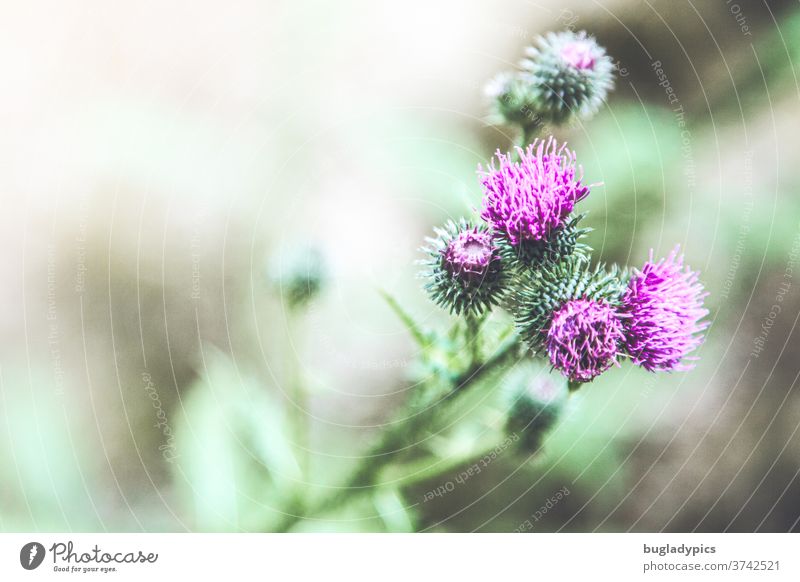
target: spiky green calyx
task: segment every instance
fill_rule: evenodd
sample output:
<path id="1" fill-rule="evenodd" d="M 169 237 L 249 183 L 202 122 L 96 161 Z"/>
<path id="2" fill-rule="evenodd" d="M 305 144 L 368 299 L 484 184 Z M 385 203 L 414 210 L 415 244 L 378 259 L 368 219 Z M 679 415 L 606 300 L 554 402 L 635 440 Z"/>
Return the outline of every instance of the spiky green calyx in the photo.
<path id="1" fill-rule="evenodd" d="M 551 237 L 545 240 L 521 240 L 516 246 L 500 234 L 496 235 L 496 244 L 503 259 L 508 265 L 518 269 L 526 269 L 535 268 L 543 262 L 558 262 L 566 257 L 576 254 L 587 257 L 592 248 L 580 241 L 593 229 L 579 226 L 579 222 L 585 217 L 586 212 L 570 217 L 561 228 L 552 233 Z"/>
<path id="2" fill-rule="evenodd" d="M 527 85 L 527 100 L 533 111 L 544 119 L 557 124 L 562 124 L 573 116 L 585 120 L 597 112 L 613 86 L 613 63 L 603 48 L 590 36 L 583 32 L 564 31 L 557 33 L 550 33 L 538 38 L 534 46 L 527 48 L 520 77 Z"/>
<path id="3" fill-rule="evenodd" d="M 553 314 L 569 301 L 576 299 L 583 299 L 603 302 L 614 307 L 618 306 L 625 287 L 620 271 L 616 266 L 608 268 L 601 264 L 591 268 L 587 258 L 579 254 L 574 254 L 557 263 L 542 264 L 539 269 L 529 271 L 521 282 L 511 307 L 520 336 L 534 352 L 542 349 Z"/>
<path id="4" fill-rule="evenodd" d="M 441 228 L 434 229 L 437 236 L 426 238 L 427 245 L 421 249 L 428 256 L 421 262 L 424 268 L 420 275 L 426 280 L 424 287 L 434 302 L 456 315 L 478 315 L 490 309 L 502 299 L 507 277 L 503 262 L 490 232 L 484 225 L 473 225 L 462 218 L 457 222 L 449 221 Z"/>

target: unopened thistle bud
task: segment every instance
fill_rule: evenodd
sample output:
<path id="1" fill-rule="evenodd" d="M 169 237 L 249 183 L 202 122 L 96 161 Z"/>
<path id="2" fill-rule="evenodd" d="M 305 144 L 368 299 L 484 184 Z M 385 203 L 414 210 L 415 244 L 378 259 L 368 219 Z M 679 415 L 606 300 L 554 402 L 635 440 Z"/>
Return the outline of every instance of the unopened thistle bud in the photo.
<path id="1" fill-rule="evenodd" d="M 527 100 L 536 113 L 547 121 L 560 124 L 574 116 L 585 120 L 597 112 L 613 86 L 613 63 L 603 48 L 585 32 L 564 31 L 539 37 L 534 45 L 526 50 L 526 58 L 522 63 L 521 77 L 527 84 Z"/>
<path id="2" fill-rule="evenodd" d="M 487 84 L 485 94 L 489 98 L 491 111 L 488 121 L 494 124 L 503 124 L 516 125 L 522 127 L 533 127 L 541 125 L 543 121 L 535 108 L 535 103 L 527 81 L 518 73 L 505 72 L 498 75 Z"/>
<path id="3" fill-rule="evenodd" d="M 565 407 L 568 395 L 567 382 L 559 376 L 548 374 L 546 370 L 530 361 L 523 361 L 509 371 L 504 381 L 505 404 L 509 409 L 506 425 L 506 432 L 520 436 L 520 444 L 523 450 L 532 452 L 538 450 L 544 436 L 556 423 Z"/>
<path id="4" fill-rule="evenodd" d="M 300 245 L 274 257 L 269 266 L 270 277 L 278 289 L 285 304 L 291 309 L 299 308 L 307 304 L 318 295 L 324 285 L 325 279 L 325 267 L 323 258 L 319 249 L 306 245 Z"/>
<path id="5" fill-rule="evenodd" d="M 428 256 L 422 263 L 426 268 L 422 275 L 426 280 L 425 287 L 433 300 L 439 305 L 457 315 L 468 314 L 480 314 L 499 302 L 503 291 L 505 276 L 502 262 L 490 232 L 484 226 L 474 226 L 462 219 L 457 223 L 450 221 L 442 228 L 435 229 L 436 236 L 427 239 L 428 245 L 422 249 Z"/>

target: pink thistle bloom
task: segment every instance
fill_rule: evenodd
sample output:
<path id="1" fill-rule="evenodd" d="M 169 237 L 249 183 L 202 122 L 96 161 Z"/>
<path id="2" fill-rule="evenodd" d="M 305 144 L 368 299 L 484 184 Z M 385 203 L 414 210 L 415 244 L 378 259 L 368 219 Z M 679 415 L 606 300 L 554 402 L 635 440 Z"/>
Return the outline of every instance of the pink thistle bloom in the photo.
<path id="1" fill-rule="evenodd" d="M 683 265 L 683 258 L 677 246 L 666 258 L 654 263 L 652 249 L 649 259 L 640 270 L 636 270 L 630 280 L 622 302 L 622 312 L 629 316 L 625 318 L 626 348 L 634 363 L 650 371 L 681 371 L 691 369 L 692 365 L 686 364 L 687 355 L 703 342 L 702 331 L 708 327 L 708 323 L 699 321 L 709 313 L 703 306 L 703 300 L 707 295 L 698 279 L 698 273 Z"/>
<path id="2" fill-rule="evenodd" d="M 443 266 L 451 274 L 457 276 L 467 283 L 478 283 L 482 280 L 489 270 L 491 263 L 498 260 L 490 232 L 473 227 L 457 234 L 443 250 Z"/>
<path id="3" fill-rule="evenodd" d="M 539 241 L 546 240 L 565 223 L 575 204 L 589 194 L 589 187 L 582 185 L 582 168 L 575 163 L 575 153 L 563 144 L 559 146 L 554 137 L 544 140 L 536 140 L 524 150 L 517 148 L 521 161 L 512 161 L 511 156 L 497 152 L 487 171 L 479 170 L 484 191 L 482 217 L 495 232 L 507 238 L 510 243 L 516 246 L 522 241 Z"/>
<path id="4" fill-rule="evenodd" d="M 618 347 L 624 338 L 623 326 L 614 308 L 605 302 L 585 299 L 575 299 L 564 304 L 553 315 L 546 337 L 546 348 L 551 364 L 573 382 L 586 382 L 592 380 L 617 362 Z"/>

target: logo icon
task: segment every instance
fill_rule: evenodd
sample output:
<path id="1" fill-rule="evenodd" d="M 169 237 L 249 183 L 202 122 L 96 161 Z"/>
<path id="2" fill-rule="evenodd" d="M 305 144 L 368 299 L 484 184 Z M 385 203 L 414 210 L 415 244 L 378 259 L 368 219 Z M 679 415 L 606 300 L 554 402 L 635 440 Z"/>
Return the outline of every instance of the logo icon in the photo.
<path id="1" fill-rule="evenodd" d="M 41 565 L 45 557 L 45 549 L 43 545 L 37 542 L 29 542 L 23 546 L 20 552 L 20 562 L 23 568 L 27 570 L 32 570 Z"/>

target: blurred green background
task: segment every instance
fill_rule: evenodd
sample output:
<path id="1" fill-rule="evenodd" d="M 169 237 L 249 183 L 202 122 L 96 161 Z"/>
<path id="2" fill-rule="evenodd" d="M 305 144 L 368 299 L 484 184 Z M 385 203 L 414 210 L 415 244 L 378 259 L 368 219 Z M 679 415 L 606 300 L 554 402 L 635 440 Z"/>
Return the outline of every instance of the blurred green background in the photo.
<path id="1" fill-rule="evenodd" d="M 593 245 L 602 261 L 641 264 L 651 248 L 663 256 L 678 242 L 710 291 L 711 325 L 695 371 L 655 377 L 624 364 L 581 390 L 535 462 L 505 454 L 452 492 L 424 502 L 425 493 L 449 480 L 447 475 L 399 491 L 365 498 L 323 519 L 301 522 L 299 531 L 784 531 L 800 529 L 800 407 L 797 321 L 800 316 L 800 82 L 800 7 L 789 1 L 688 2 L 609 0 L 598 2 L 301 2 L 275 1 L 236 3 L 3 2 L 0 40 L 4 90 L 0 96 L 3 283 L 0 287 L 0 531 L 269 531 L 291 505 L 301 476 L 296 448 L 309 450 L 311 487 L 335 487 L 413 390 L 413 343 L 378 291 L 386 289 L 429 326 L 448 319 L 426 299 L 415 276 L 417 249 L 432 226 L 468 213 L 480 203 L 476 166 L 512 143 L 513 135 L 485 123 L 484 82 L 515 64 L 537 33 L 568 27 L 592 32 L 618 63 L 617 89 L 596 119 L 557 132 L 576 149 L 588 182 L 597 183 L 586 203 Z M 268 277 L 268 259 L 307 242 L 319 246 L 327 259 L 328 285 L 304 316 L 292 318 Z M 286 439 L 288 419 L 299 411 L 313 424 L 308 444 Z M 289 396 L 298 368 L 309 390 L 306 407 Z M 653 70 L 655 62 L 667 73 L 671 94 Z M 564 487 L 570 494 L 540 511 Z"/>

